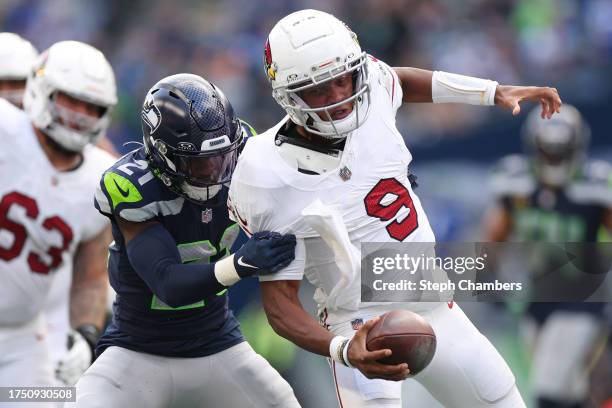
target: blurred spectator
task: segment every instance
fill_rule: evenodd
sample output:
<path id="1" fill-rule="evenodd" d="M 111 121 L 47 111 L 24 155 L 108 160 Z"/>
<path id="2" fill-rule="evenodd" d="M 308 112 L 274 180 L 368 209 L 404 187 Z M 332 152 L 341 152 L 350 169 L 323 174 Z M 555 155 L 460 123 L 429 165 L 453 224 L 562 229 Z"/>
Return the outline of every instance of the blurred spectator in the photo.
<path id="1" fill-rule="evenodd" d="M 266 85 L 261 62 L 265 34 L 277 19 L 291 11 L 306 7 L 319 8 L 336 14 L 361 34 L 360 41 L 366 50 L 393 64 L 444 70 L 491 78 L 504 83 L 547 83 L 560 89 L 564 100 L 604 105 L 612 92 L 608 72 L 612 66 L 612 0 L 498 0 L 494 2 L 479 0 L 363 0 L 359 1 L 337 0 L 332 2 L 295 0 L 285 2 L 235 0 L 183 1 L 173 2 L 136 0 L 127 5 L 122 1 L 32 0 L 6 0 L 0 7 L 0 18 L 4 30 L 18 32 L 41 49 L 58 40 L 71 39 L 91 42 L 108 54 L 117 74 L 121 98 L 110 137 L 116 145 L 140 138 L 139 119 L 136 113 L 145 92 L 159 77 L 180 72 L 191 72 L 206 76 L 226 91 L 241 115 L 259 129 L 270 126 L 279 113 Z M 425 141 L 429 146 L 452 136 L 464 137 L 477 131 L 484 121 L 501 117 L 470 107 L 444 106 L 425 112 L 417 107 L 403 111 L 398 120 L 411 147 Z"/>

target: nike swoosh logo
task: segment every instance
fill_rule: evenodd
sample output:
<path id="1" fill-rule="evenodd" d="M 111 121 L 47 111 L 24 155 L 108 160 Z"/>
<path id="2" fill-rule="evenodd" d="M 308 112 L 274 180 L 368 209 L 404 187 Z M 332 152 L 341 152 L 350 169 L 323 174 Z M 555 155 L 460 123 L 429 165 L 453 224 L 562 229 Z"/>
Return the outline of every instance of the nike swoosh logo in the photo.
<path id="1" fill-rule="evenodd" d="M 126 191 L 121 188 L 118 184 L 116 180 L 113 180 L 114 183 L 117 189 L 124 198 L 127 198 L 129 195 L 129 189 Z"/>
<path id="2" fill-rule="evenodd" d="M 253 268 L 258 269 L 258 267 L 256 266 L 251 265 L 243 261 L 243 257 L 242 256 L 237 260 L 238 265 L 245 267 Z"/>

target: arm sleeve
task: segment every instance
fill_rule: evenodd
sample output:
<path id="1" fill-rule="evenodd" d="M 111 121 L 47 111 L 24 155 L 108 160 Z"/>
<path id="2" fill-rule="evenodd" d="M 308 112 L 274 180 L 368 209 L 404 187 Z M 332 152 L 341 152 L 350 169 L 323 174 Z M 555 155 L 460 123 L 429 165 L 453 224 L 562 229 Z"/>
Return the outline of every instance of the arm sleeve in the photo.
<path id="1" fill-rule="evenodd" d="M 178 307 L 197 302 L 227 288 L 216 280 L 214 272 L 214 264 L 182 264 L 179 252 L 174 240 L 168 231 L 160 224 L 155 224 L 132 239 L 127 246 L 127 253 L 131 264 L 138 275 L 142 278 L 153 293 L 161 300 L 172 307 Z"/>
<path id="2" fill-rule="evenodd" d="M 291 280 L 302 280 L 305 268 L 305 243 L 303 238 L 298 238 L 296 241 L 295 256 L 294 260 L 286 267 L 275 273 L 266 275 L 259 275 L 259 281 L 268 281 Z"/>

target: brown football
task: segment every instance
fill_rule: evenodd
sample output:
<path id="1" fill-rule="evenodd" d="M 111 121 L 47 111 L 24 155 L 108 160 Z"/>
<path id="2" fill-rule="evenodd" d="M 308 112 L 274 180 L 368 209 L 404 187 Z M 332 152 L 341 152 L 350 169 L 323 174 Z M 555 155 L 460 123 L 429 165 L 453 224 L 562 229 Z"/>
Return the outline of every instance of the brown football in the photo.
<path id="1" fill-rule="evenodd" d="M 436 350 L 436 337 L 432 328 L 424 318 L 415 313 L 405 310 L 393 310 L 382 315 L 380 319 L 369 332 L 366 341 L 367 349 L 371 351 L 388 348 L 392 351 L 392 355 L 378 361 L 384 364 L 398 364 L 407 362 L 411 375 L 415 375 L 421 371 L 431 362 Z"/>

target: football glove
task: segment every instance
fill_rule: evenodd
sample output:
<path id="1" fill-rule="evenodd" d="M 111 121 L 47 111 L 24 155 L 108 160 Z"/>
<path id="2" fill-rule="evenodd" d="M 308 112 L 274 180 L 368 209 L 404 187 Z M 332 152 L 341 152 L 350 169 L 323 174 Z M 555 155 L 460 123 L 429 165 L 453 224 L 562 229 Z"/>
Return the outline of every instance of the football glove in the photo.
<path id="1" fill-rule="evenodd" d="M 91 348 L 87 340 L 77 331 L 71 329 L 68 335 L 67 342 L 67 350 L 65 354 L 56 366 L 55 373 L 56 378 L 68 386 L 74 386 L 79 378 L 87 369 L 90 365 L 93 357 Z"/>
<path id="2" fill-rule="evenodd" d="M 296 237 L 291 234 L 282 235 L 275 232 L 262 231 L 256 233 L 234 254 L 233 261 L 236 271 L 241 278 L 268 274 L 276 272 L 291 263 L 295 256 Z"/>

